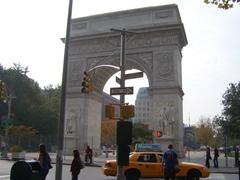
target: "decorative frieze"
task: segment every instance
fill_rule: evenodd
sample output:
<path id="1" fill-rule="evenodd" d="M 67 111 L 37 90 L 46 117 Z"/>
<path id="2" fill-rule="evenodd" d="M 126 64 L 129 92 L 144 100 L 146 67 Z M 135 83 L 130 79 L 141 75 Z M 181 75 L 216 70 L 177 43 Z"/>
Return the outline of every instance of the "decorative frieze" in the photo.
<path id="1" fill-rule="evenodd" d="M 163 45 L 167 45 L 178 44 L 180 40 L 179 38 L 179 34 L 178 30 L 170 30 L 172 31 L 161 30 L 163 31 L 153 32 L 150 31 L 145 33 L 140 33 L 136 35 L 129 39 L 126 43 L 126 49 L 144 48 L 151 47 L 155 47 Z M 115 51 L 120 49 L 120 35 L 119 37 L 114 36 L 114 37 L 109 36 L 105 38 L 86 39 L 77 41 L 73 41 L 71 44 L 70 51 L 70 55 L 82 54 L 95 53 Z"/>
<path id="2" fill-rule="evenodd" d="M 69 88 L 74 87 L 80 87 L 82 82 L 83 73 L 84 69 L 83 67 L 84 63 L 83 61 L 72 61 L 70 62 L 69 63 L 68 78 L 67 83 Z"/>
<path id="3" fill-rule="evenodd" d="M 158 81 L 169 81 L 174 80 L 174 68 L 173 57 L 173 53 L 160 53 L 158 54 L 157 55 L 157 72 L 156 79 L 158 79 Z"/>

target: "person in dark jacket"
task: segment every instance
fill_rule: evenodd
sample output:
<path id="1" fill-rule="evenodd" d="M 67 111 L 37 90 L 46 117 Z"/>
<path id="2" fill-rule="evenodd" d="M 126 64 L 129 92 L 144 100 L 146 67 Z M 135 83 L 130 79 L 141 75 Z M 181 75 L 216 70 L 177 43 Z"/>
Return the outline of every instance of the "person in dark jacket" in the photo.
<path id="1" fill-rule="evenodd" d="M 78 175 L 79 175 L 83 165 L 82 164 L 82 163 L 79 152 L 78 150 L 74 150 L 73 153 L 74 158 L 73 159 L 72 161 L 70 170 L 72 174 L 72 180 L 78 180 Z"/>
<path id="2" fill-rule="evenodd" d="M 210 161 L 212 158 L 211 159 L 210 147 L 207 147 L 206 150 L 206 162 L 205 163 L 206 167 L 210 168 Z"/>
<path id="3" fill-rule="evenodd" d="M 38 158 L 41 168 L 42 168 L 40 172 L 40 177 L 41 175 L 42 180 L 45 180 L 46 177 L 49 172 L 50 171 L 48 170 L 52 168 L 51 163 L 51 159 L 49 155 L 46 150 L 46 146 L 44 144 L 40 144 L 39 147 L 39 158 Z"/>
<path id="4" fill-rule="evenodd" d="M 167 180 L 172 179 L 170 180 L 175 180 L 176 173 L 175 170 L 175 166 L 178 165 L 177 155 L 175 151 L 173 149 L 173 145 L 171 144 L 168 145 L 168 150 L 164 152 L 164 155 L 163 156 L 165 165 L 164 172 L 164 179 Z"/>
<path id="5" fill-rule="evenodd" d="M 93 154 L 92 150 L 88 145 L 85 151 L 85 161 L 87 164 L 89 159 L 89 163 L 92 164 L 92 154 Z"/>
<path id="6" fill-rule="evenodd" d="M 217 148 L 215 146 L 214 153 L 214 157 L 213 160 L 215 169 L 216 168 L 218 168 L 218 162 L 219 152 Z"/>

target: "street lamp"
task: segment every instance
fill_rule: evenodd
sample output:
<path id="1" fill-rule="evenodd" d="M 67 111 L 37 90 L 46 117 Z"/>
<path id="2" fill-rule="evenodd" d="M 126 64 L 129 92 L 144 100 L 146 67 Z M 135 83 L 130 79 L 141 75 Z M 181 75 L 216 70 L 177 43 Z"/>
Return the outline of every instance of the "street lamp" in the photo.
<path id="1" fill-rule="evenodd" d="M 64 61 L 63 65 L 62 84 L 61 96 L 60 109 L 60 114 L 58 126 L 58 137 L 57 141 L 58 145 L 56 157 L 56 167 L 55 180 L 61 180 L 62 178 L 62 173 L 63 151 L 64 131 L 64 126 L 65 110 L 66 98 L 65 100 L 66 94 L 66 84 L 67 78 L 68 60 L 68 56 L 70 40 L 71 20 L 72 12 L 72 8 L 73 0 L 69 0 L 68 16 L 67 20 L 66 37 L 65 42 Z"/>

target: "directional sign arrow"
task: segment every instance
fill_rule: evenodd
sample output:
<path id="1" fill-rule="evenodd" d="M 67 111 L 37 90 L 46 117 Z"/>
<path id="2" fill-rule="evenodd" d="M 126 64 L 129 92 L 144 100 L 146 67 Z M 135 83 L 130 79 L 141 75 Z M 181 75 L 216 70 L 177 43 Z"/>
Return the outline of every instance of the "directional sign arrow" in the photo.
<path id="1" fill-rule="evenodd" d="M 123 88 L 110 88 L 110 95 L 116 95 L 129 94 L 133 94 L 133 87 L 125 87 Z"/>

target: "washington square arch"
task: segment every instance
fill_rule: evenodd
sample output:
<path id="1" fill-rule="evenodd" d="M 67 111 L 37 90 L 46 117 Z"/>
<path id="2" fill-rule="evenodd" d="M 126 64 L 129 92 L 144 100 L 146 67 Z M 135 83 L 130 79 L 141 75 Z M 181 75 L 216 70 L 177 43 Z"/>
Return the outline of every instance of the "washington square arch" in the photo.
<path id="1" fill-rule="evenodd" d="M 74 148 L 79 148 L 82 152 L 88 143 L 96 151 L 100 150 L 101 125 L 103 106 L 102 100 L 104 87 L 109 78 L 120 70 L 107 66 L 103 66 L 99 68 L 94 68 L 102 65 L 111 65 L 119 67 L 120 59 L 120 49 L 121 41 L 119 32 L 114 32 L 110 30 L 111 28 L 118 29 L 125 29 L 135 33 L 127 35 L 126 39 L 125 66 L 126 70 L 135 69 L 139 70 L 145 73 L 149 81 L 150 109 L 151 119 L 150 117 L 149 127 L 154 130 L 162 130 L 164 135 L 160 138 L 155 138 L 154 143 L 160 143 L 163 150 L 167 148 L 167 144 L 172 143 L 179 154 L 183 154 L 183 119 L 182 100 L 183 94 L 182 85 L 181 50 L 187 43 L 186 35 L 177 5 L 167 5 L 122 11 L 73 19 L 71 22 L 71 37 L 69 49 L 65 114 L 64 150 L 67 154 L 71 153 Z M 84 71 L 89 71 L 93 84 L 93 92 L 90 94 L 81 93 L 82 83 L 84 75 Z"/>

